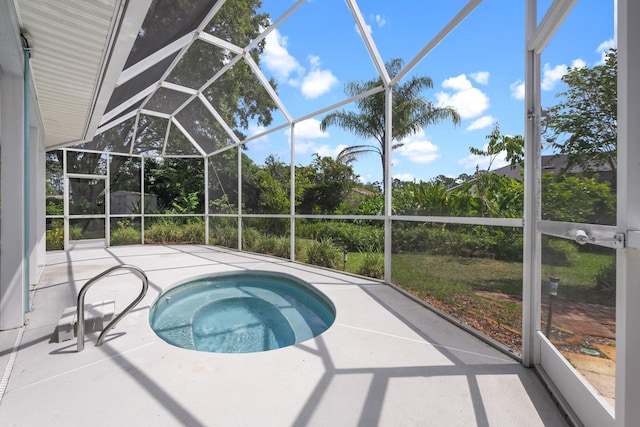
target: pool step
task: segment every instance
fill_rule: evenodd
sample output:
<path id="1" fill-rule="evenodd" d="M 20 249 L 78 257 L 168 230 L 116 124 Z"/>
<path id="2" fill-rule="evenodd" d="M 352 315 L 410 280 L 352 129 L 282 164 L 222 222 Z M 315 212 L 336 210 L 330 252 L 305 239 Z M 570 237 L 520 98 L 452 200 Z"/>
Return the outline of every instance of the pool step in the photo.
<path id="1" fill-rule="evenodd" d="M 107 300 L 103 301 L 84 305 L 85 315 L 85 332 L 89 333 L 102 330 L 106 324 L 111 321 L 115 313 L 115 300 Z M 76 335 L 77 319 L 76 306 L 65 308 L 58 323 L 52 339 L 55 342 L 61 342 L 73 339 Z"/>

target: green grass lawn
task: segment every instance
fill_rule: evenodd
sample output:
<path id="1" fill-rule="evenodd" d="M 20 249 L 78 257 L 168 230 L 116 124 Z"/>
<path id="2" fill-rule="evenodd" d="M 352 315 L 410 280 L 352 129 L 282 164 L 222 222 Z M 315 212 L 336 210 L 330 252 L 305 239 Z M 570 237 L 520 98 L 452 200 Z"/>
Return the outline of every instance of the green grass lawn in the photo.
<path id="1" fill-rule="evenodd" d="M 452 294 L 471 294 L 477 291 L 490 291 L 516 296 L 522 296 L 522 263 L 495 260 L 486 258 L 465 258 L 442 255 L 404 254 L 397 254 L 392 257 L 392 281 L 415 292 L 431 295 L 442 300 L 450 299 Z M 595 277 L 600 268 L 612 262 L 611 256 L 605 254 L 579 253 L 572 260 L 570 266 L 542 266 L 542 291 L 546 294 L 549 275 L 560 277 L 559 297 L 576 301 L 596 303 L 604 303 L 606 299 L 595 290 Z"/>
<path id="2" fill-rule="evenodd" d="M 500 261 L 483 258 L 465 258 L 442 255 L 402 254 L 397 254 L 392 257 L 392 280 L 402 286 L 407 286 L 419 292 L 426 292 L 440 298 L 446 298 L 450 292 L 469 294 L 477 290 L 484 290 L 505 293 L 511 295 L 521 295 L 522 281 L 522 263 Z"/>
<path id="3" fill-rule="evenodd" d="M 614 254 L 588 253 L 579 252 L 572 260 L 571 265 L 567 266 L 557 266 L 543 265 L 541 270 L 542 288 L 543 294 L 547 292 L 547 288 L 549 281 L 549 277 L 554 276 L 560 279 L 558 295 L 560 297 L 569 300 L 599 304 L 611 305 L 615 305 L 615 295 L 602 295 L 596 288 L 596 275 L 602 267 L 606 266 L 615 262 L 615 258 Z"/>

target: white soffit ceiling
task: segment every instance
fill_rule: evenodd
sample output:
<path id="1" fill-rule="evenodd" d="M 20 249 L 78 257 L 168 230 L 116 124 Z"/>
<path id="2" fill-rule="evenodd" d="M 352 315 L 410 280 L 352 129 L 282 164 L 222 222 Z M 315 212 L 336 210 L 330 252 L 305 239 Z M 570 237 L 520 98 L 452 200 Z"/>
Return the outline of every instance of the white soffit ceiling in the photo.
<path id="1" fill-rule="evenodd" d="M 105 51 L 108 46 L 114 14 L 117 12 L 118 0 L 93 0 L 89 1 L 67 0 L 44 1 L 40 0 L 18 0 L 22 31 L 28 34 L 33 52 L 31 63 L 39 104 L 45 127 L 45 146 L 50 147 L 84 139 L 94 100 L 95 91 L 101 75 Z"/>

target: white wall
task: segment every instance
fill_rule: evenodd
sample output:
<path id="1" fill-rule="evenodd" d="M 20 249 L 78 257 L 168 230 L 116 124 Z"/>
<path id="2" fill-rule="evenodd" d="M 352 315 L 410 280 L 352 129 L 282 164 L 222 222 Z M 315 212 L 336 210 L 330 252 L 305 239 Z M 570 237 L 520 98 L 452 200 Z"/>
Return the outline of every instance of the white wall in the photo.
<path id="1" fill-rule="evenodd" d="M 26 291 L 29 284 L 25 280 L 28 275 L 31 284 L 37 282 L 40 270 L 45 265 L 45 186 L 44 135 L 41 117 L 32 84 L 30 90 L 30 152 L 28 156 L 28 172 L 25 172 L 24 109 L 24 58 L 17 15 L 14 2 L 0 1 L 0 10 L 0 170 L 0 200 L 1 204 L 0 217 L 0 330 L 10 329 L 23 326 L 27 298 Z M 29 226 L 28 256 L 25 257 L 25 225 Z M 25 193 L 29 196 L 29 212 L 25 212 Z M 27 176 L 30 183 L 29 191 L 25 192 L 24 182 Z"/>
<path id="2" fill-rule="evenodd" d="M 23 159 L 23 80 L 22 76 L 2 74 L 0 78 L 0 120 L 1 168 L 0 187 L 2 204 L 0 230 L 0 330 L 9 329 L 19 327 L 23 324 L 24 314 L 24 265 L 23 261 L 24 253 L 24 191 L 22 185 L 22 180 L 24 164 Z"/>

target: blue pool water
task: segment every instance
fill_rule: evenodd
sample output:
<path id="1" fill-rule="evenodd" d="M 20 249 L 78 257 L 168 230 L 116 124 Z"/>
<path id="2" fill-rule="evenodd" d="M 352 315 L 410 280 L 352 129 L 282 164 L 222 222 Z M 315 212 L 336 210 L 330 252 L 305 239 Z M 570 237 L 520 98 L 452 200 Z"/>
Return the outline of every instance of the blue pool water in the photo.
<path id="1" fill-rule="evenodd" d="M 324 295 L 307 283 L 289 276 L 267 272 L 228 273 L 192 280 L 170 289 L 161 295 L 151 309 L 150 316 L 151 327 L 160 338 L 175 346 L 195 350 L 222 353 L 245 353 L 271 350 L 288 346 L 311 339 L 328 329 L 335 319 L 335 310 L 332 303 Z"/>

